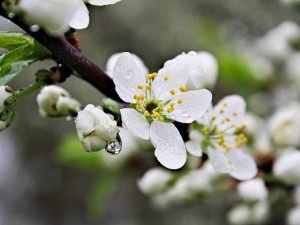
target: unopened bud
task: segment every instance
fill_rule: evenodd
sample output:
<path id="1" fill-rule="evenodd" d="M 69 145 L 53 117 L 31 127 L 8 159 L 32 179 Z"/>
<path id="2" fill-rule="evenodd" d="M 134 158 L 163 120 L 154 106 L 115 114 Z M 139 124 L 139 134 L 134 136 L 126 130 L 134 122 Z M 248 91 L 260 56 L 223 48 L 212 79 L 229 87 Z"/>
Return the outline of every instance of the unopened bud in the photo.
<path id="1" fill-rule="evenodd" d="M 86 152 L 98 151 L 106 147 L 111 141 L 115 141 L 118 133 L 118 129 L 116 121 L 112 119 L 109 115 L 105 113 L 99 108 L 93 105 L 89 104 L 83 110 L 79 112 L 75 122 L 78 135 L 84 149 Z"/>

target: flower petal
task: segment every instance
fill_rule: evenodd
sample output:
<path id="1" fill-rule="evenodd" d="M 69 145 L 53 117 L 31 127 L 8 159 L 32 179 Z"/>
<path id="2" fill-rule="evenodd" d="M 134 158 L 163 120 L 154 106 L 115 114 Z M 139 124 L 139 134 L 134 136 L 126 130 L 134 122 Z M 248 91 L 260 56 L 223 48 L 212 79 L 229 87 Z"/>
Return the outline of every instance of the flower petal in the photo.
<path id="1" fill-rule="evenodd" d="M 111 77 L 113 77 L 113 69 L 117 60 L 122 53 L 116 53 L 109 57 L 109 58 L 106 65 L 106 73 Z M 148 68 L 145 65 L 142 59 L 136 55 L 134 54 L 132 54 L 133 58 L 141 72 L 145 77 L 149 72 Z"/>
<path id="2" fill-rule="evenodd" d="M 187 142 L 185 144 L 187 151 L 192 155 L 199 157 L 203 156 L 202 155 L 201 143 L 204 138 L 198 131 L 194 130 L 192 130 L 189 135 L 190 140 Z"/>
<path id="3" fill-rule="evenodd" d="M 236 170 L 235 171 L 230 173 L 231 176 L 239 180 L 245 180 L 252 179 L 257 174 L 258 170 L 255 162 L 253 158 L 242 149 L 231 149 L 227 154 L 228 158 L 236 168 Z"/>
<path id="4" fill-rule="evenodd" d="M 201 89 L 203 90 L 198 90 L 190 91 L 177 95 L 165 108 L 167 109 L 168 107 L 172 102 L 175 103 L 174 107 L 174 111 L 170 112 L 171 113 L 165 112 L 165 113 L 168 118 L 184 123 L 190 123 L 194 121 L 200 117 L 205 113 L 208 108 L 210 104 L 212 99 L 212 95 L 211 92 L 205 89 Z M 182 99 L 182 103 L 179 104 L 179 103 Z"/>
<path id="5" fill-rule="evenodd" d="M 155 148 L 155 155 L 160 163 L 167 168 L 172 169 L 176 169 L 180 168 L 185 164 L 187 156 L 185 147 L 181 136 L 174 124 L 156 121 L 151 124 L 150 133 L 150 137 L 151 141 Z"/>
<path id="6" fill-rule="evenodd" d="M 211 163 L 215 170 L 221 173 L 228 173 L 233 172 L 236 170 L 235 167 L 230 161 L 227 157 L 224 150 L 220 147 L 219 146 L 215 147 L 210 147 L 210 145 L 207 149 L 208 151 L 208 155 Z"/>
<path id="7" fill-rule="evenodd" d="M 113 72 L 113 80 L 116 86 L 116 90 L 120 97 L 120 98 L 126 102 L 134 103 L 135 102 L 134 97 L 133 99 L 134 94 L 140 95 L 144 94 L 144 90 L 142 89 L 138 89 L 137 85 L 142 85 L 145 89 L 146 81 L 144 76 L 138 67 L 133 57 L 130 53 L 126 52 L 120 55 L 115 64 Z"/>
<path id="8" fill-rule="evenodd" d="M 75 29 L 83 29 L 88 27 L 89 23 L 89 12 L 83 1 L 78 1 L 80 2 L 75 11 L 69 23 L 69 26 Z"/>
<path id="9" fill-rule="evenodd" d="M 215 121 L 214 119 L 214 124 L 218 125 L 218 130 L 221 131 L 226 129 L 232 126 L 236 126 L 240 127 L 242 124 L 244 120 L 246 107 L 246 104 L 244 100 L 241 96 L 235 95 L 231 95 L 224 98 L 214 107 L 212 115 L 216 117 Z"/>
<path id="10" fill-rule="evenodd" d="M 127 108 L 125 109 L 121 109 L 121 115 L 123 123 L 123 127 L 136 136 L 146 140 L 149 139 L 150 126 L 148 122 L 144 116 L 140 113 L 133 109 Z"/>
<path id="11" fill-rule="evenodd" d="M 108 5 L 117 3 L 118 2 L 122 0 L 88 0 L 89 3 L 93 5 L 100 6 Z"/>

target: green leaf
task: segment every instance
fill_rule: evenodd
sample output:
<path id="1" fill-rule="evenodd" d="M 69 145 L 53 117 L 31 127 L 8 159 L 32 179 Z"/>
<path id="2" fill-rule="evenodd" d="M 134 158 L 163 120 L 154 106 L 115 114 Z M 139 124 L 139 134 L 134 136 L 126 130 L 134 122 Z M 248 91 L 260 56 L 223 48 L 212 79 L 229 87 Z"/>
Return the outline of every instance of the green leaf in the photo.
<path id="1" fill-rule="evenodd" d="M 9 83 L 11 81 L 17 76 L 26 68 L 32 63 L 40 59 L 41 59 L 50 54 L 43 46 L 36 41 L 32 39 L 31 38 L 32 42 L 31 44 L 21 46 L 7 53 L 2 55 L 0 59 L 0 85 L 5 85 Z"/>
<path id="2" fill-rule="evenodd" d="M 92 187 L 91 193 L 88 199 L 88 214 L 91 218 L 95 219 L 98 217 L 100 217 L 103 211 L 105 204 L 108 200 L 109 198 L 114 192 L 117 185 L 116 184 L 120 176 L 118 176 L 120 175 L 115 173 L 110 172 L 108 173 L 103 174 L 103 176 L 95 183 L 93 189 Z"/>
<path id="3" fill-rule="evenodd" d="M 57 148 L 56 154 L 57 160 L 61 163 L 69 166 L 72 167 L 84 170 L 97 170 L 101 168 L 101 158 L 98 153 L 89 153 L 84 151 L 80 142 L 77 135 L 75 134 L 69 134 L 63 138 Z"/>
<path id="4" fill-rule="evenodd" d="M 104 112 L 109 113 L 113 115 L 115 120 L 118 122 L 120 121 L 121 117 L 119 104 L 115 101 L 109 98 L 105 98 L 102 100 L 101 107 L 103 108 Z"/>
<path id="5" fill-rule="evenodd" d="M 28 45 L 33 44 L 33 39 L 26 35 L 21 33 L 11 32 L 0 32 L 0 48 L 3 48 L 8 50 L 12 50 L 24 45 Z"/>

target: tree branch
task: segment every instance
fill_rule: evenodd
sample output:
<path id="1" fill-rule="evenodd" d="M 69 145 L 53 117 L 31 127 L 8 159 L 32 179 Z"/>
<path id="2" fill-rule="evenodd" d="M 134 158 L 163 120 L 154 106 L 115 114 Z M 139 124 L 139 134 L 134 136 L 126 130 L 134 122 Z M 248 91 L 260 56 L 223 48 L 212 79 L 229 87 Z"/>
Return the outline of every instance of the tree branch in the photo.
<path id="1" fill-rule="evenodd" d="M 95 64 L 69 43 L 62 37 L 58 36 L 51 36 L 41 29 L 36 32 L 32 32 L 27 25 L 22 22 L 18 17 L 9 18 L 4 10 L 1 6 L 3 0 L 0 0 L 0 15 L 8 19 L 17 25 L 34 38 L 38 41 L 52 53 L 60 62 L 68 67 L 77 73 L 80 77 L 88 82 L 95 87 L 104 94 L 109 97 L 115 100 L 122 102 L 115 90 L 115 86 L 111 78 L 104 72 Z"/>

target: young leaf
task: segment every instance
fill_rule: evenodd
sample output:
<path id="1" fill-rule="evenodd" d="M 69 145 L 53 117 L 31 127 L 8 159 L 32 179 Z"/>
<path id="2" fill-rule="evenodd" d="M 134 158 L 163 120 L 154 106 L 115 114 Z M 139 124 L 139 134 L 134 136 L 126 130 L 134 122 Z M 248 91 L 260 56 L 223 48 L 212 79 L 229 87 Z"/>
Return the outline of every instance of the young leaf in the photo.
<path id="1" fill-rule="evenodd" d="M 3 48 L 8 50 L 12 50 L 24 45 L 33 44 L 33 39 L 26 35 L 21 33 L 13 32 L 0 32 L 0 48 Z"/>

